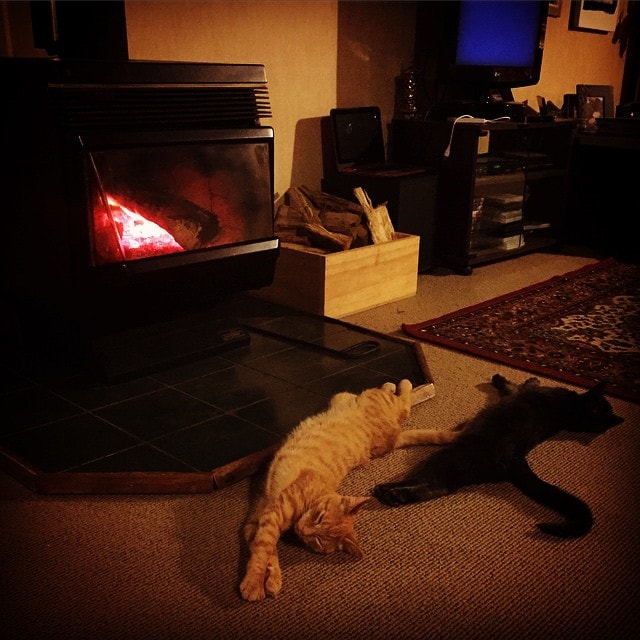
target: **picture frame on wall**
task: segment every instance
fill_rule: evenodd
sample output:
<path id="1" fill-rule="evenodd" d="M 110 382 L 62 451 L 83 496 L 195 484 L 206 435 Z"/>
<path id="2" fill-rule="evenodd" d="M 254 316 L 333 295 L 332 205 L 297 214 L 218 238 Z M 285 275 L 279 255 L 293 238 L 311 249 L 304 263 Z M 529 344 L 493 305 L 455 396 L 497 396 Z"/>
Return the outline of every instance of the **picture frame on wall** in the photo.
<path id="1" fill-rule="evenodd" d="M 614 116 L 613 93 L 613 87 L 610 85 L 592 85 L 580 84 L 576 85 L 577 103 L 577 115 L 579 120 L 587 127 L 591 127 L 595 126 L 597 122 L 597 118 L 611 118 Z"/>
<path id="2" fill-rule="evenodd" d="M 570 12 L 569 25 L 570 30 L 588 31 L 598 33 L 609 33 L 614 31 L 616 27 L 618 19 L 620 0 L 574 0 L 570 2 L 571 8 Z"/>
<path id="3" fill-rule="evenodd" d="M 548 15 L 551 17 L 559 17 L 561 13 L 561 8 L 562 0 L 550 0 L 548 4 Z"/>

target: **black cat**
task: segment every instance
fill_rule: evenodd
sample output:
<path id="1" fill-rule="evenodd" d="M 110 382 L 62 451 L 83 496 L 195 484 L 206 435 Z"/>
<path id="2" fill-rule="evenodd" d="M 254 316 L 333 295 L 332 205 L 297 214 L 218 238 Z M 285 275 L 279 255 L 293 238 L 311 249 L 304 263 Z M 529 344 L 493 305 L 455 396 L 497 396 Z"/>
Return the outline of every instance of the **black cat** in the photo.
<path id="1" fill-rule="evenodd" d="M 623 418 L 615 415 L 610 404 L 604 396 L 605 383 L 600 383 L 588 391 L 580 393 L 564 388 L 540 386 L 537 378 L 530 378 L 517 388 L 502 376 L 497 374 L 492 377 L 492 385 L 499 390 L 502 399 L 496 404 L 484 408 L 472 419 L 462 425 L 460 437 L 453 443 L 436 451 L 420 464 L 403 481 L 376 485 L 374 492 L 376 498 L 383 503 L 392 506 L 425 501 L 449 494 L 465 486 L 484 483 L 510 482 L 530 498 L 558 512 L 566 518 L 565 523 L 541 523 L 537 526 L 545 533 L 565 538 L 582 536 L 590 530 L 593 522 L 591 510 L 582 500 L 559 488 L 540 479 L 529 466 L 526 456 L 535 446 L 563 430 L 599 434 L 622 422 Z"/>

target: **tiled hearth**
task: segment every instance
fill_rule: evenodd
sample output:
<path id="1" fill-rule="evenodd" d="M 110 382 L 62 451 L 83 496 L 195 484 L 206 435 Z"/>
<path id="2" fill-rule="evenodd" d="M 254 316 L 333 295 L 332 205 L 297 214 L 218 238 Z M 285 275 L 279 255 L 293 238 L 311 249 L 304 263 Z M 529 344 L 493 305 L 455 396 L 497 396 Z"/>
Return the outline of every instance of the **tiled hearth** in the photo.
<path id="1" fill-rule="evenodd" d="M 3 419 L 0 428 L 0 466 L 34 491 L 45 493 L 204 493 L 223 487 L 255 472 L 282 438 L 301 419 L 324 408 L 329 397 L 339 390 L 355 391 L 408 377 L 419 388 L 418 399 L 432 396 L 433 386 L 419 346 L 405 339 L 375 333 L 335 320 L 297 312 L 245 295 L 224 306 L 223 312 L 234 318 L 250 338 L 247 344 L 215 353 L 203 351 L 117 383 L 107 382 L 70 364 L 20 353 L 8 355 L 3 362 Z M 364 341 L 378 343 L 374 351 L 355 357 L 334 353 Z M 193 334 L 208 319 L 200 313 Z M 221 313 L 220 307 L 211 312 L 213 322 Z"/>

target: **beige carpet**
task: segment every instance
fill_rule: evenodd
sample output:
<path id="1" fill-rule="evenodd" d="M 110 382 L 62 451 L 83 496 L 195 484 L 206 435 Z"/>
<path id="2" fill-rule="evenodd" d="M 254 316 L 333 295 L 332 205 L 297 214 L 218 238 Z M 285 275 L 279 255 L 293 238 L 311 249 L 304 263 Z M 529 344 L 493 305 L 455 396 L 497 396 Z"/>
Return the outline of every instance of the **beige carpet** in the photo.
<path id="1" fill-rule="evenodd" d="M 359 536 L 367 557 L 359 562 L 344 554 L 323 557 L 284 543 L 279 545 L 285 585 L 279 599 L 246 604 L 237 593 L 246 558 L 240 543 L 240 528 L 248 506 L 250 480 L 210 494 L 178 496 L 38 496 L 0 473 L 0 628 L 5 639 L 211 639 L 379 640 L 624 639 L 637 635 L 640 625 L 637 602 L 639 590 L 640 405 L 611 400 L 626 422 L 587 444 L 559 438 L 542 445 L 531 454 L 532 466 L 544 477 L 582 496 L 592 507 L 596 526 L 583 540 L 557 541 L 536 533 L 535 523 L 550 515 L 506 485 L 482 486 L 443 499 L 393 510 L 373 501 L 360 517 Z M 346 318 L 350 322 L 388 333 L 398 333 L 401 322 L 419 322 L 574 269 L 593 260 L 587 258 L 534 254 L 475 269 L 472 276 L 420 275 L 418 296 Z M 486 383 L 496 370 L 520 382 L 528 374 L 427 344 L 423 348 L 435 382 L 436 396 L 416 407 L 407 425 L 448 428 L 475 412 L 489 398 Z M 427 449 L 400 450 L 353 472 L 342 485 L 345 492 L 369 494 L 375 483 L 402 475 Z"/>

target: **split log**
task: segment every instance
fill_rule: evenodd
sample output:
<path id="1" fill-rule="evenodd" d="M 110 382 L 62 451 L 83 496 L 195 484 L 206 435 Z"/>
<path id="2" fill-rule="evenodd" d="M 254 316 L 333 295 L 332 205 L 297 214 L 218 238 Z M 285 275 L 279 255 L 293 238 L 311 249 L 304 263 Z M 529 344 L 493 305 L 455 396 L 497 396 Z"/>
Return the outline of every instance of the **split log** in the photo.
<path id="1" fill-rule="evenodd" d="M 350 236 L 352 239 L 352 246 L 361 244 L 360 240 L 364 239 L 364 244 L 370 244 L 368 231 L 361 222 L 362 214 L 360 215 L 342 211 L 325 211 L 320 214 L 321 221 L 324 227 L 331 232 Z"/>
<path id="2" fill-rule="evenodd" d="M 344 198 L 323 192 L 315 191 L 309 189 L 303 186 L 300 190 L 311 204 L 320 212 L 320 216 L 326 210 L 342 211 L 354 214 L 361 218 L 363 214 L 362 207 L 355 202 Z"/>
<path id="3" fill-rule="evenodd" d="M 285 204 L 281 204 L 276 211 L 275 224 L 276 229 L 295 228 L 301 226 L 307 222 L 303 213 L 298 209 L 292 206 Z"/>
<path id="4" fill-rule="evenodd" d="M 285 195 L 285 202 L 288 200 L 287 204 L 297 210 L 305 221 L 306 222 L 314 224 L 321 224 L 319 213 L 305 196 L 301 189 L 291 187 Z"/>
<path id="5" fill-rule="evenodd" d="M 309 214 L 309 209 L 302 211 L 296 206 L 281 205 L 278 209 L 275 227 L 276 234 L 281 240 L 303 245 L 309 245 L 319 247 L 331 251 L 342 251 L 350 248 L 355 238 L 350 233 L 334 232 L 326 229 L 319 217 L 317 222 L 307 221 Z"/>
<path id="6" fill-rule="evenodd" d="M 361 200 L 360 204 L 327 193 L 314 191 L 304 187 L 296 188 L 291 187 L 285 194 L 282 204 L 277 209 L 275 220 L 275 232 L 283 242 L 316 247 L 326 251 L 342 251 L 355 247 L 367 246 L 375 242 L 385 242 L 394 238 L 394 231 L 386 209 L 386 203 L 374 208 L 368 196 L 362 189 L 354 190 L 354 194 Z"/>
<path id="7" fill-rule="evenodd" d="M 390 241 L 394 239 L 395 232 L 385 203 L 374 207 L 369 197 L 361 187 L 354 188 L 354 194 L 360 203 L 363 209 L 366 218 L 373 243 L 376 244 Z"/>
<path id="8" fill-rule="evenodd" d="M 361 206 L 355 202 L 335 195 L 313 190 L 303 186 L 299 188 L 311 204 L 316 208 L 325 227 L 336 233 L 349 233 L 353 238 L 351 248 L 370 245 L 372 243 L 365 217 Z"/>
<path id="9" fill-rule="evenodd" d="M 321 248 L 325 248 L 331 251 L 343 251 L 349 249 L 353 240 L 352 236 L 339 233 L 330 232 L 321 225 L 308 224 L 303 227 L 307 233 L 312 245 Z"/>

